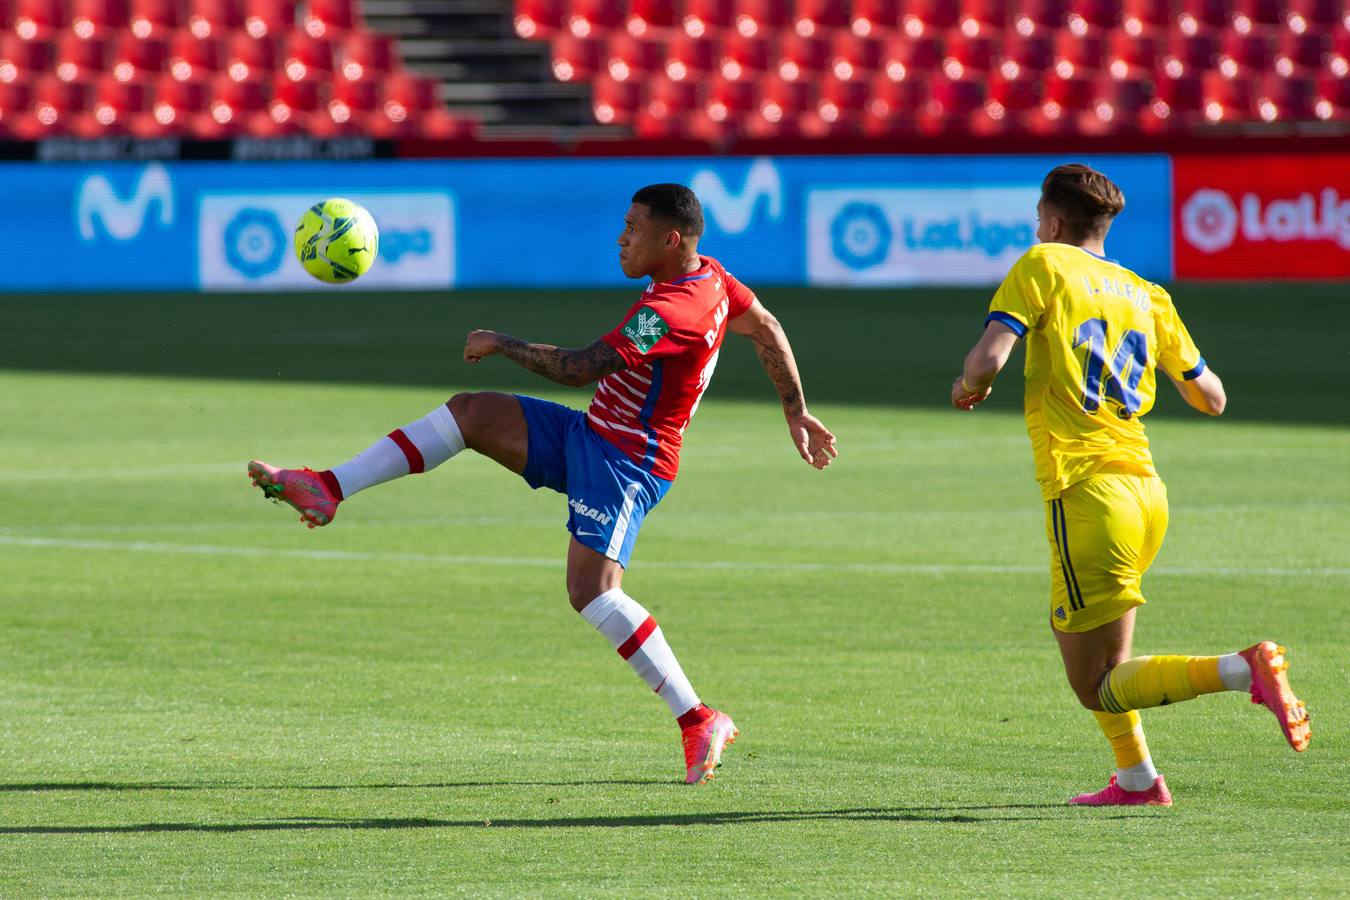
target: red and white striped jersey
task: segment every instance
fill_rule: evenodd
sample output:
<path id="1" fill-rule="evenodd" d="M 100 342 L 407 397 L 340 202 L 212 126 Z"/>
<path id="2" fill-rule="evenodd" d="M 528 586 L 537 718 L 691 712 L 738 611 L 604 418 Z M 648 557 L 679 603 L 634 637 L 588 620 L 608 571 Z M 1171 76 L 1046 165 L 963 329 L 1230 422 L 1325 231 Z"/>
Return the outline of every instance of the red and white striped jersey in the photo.
<path id="1" fill-rule="evenodd" d="M 700 255 L 700 269 L 670 281 L 650 284 L 619 326 L 600 338 L 618 351 L 629 367 L 601 379 L 588 412 L 589 426 L 658 478 L 673 480 L 677 472 L 682 435 L 712 377 L 728 321 L 746 312 L 755 300 L 753 292 L 727 273 L 716 259 Z"/>

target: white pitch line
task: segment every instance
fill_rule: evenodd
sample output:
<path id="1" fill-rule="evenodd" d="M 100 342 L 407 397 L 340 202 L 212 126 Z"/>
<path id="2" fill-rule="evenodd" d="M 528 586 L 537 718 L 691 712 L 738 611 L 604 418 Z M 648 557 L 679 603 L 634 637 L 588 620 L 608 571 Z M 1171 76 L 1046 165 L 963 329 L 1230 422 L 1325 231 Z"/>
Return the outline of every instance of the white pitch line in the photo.
<path id="1" fill-rule="evenodd" d="M 116 552 L 304 559 L 336 561 L 387 562 L 412 562 L 455 565 L 481 565 L 511 567 L 562 568 L 564 560 L 557 558 L 459 555 L 300 549 L 137 541 L 127 542 L 0 535 L 0 545 Z M 827 571 L 891 574 L 1039 574 L 1047 571 L 1048 566 L 1007 565 L 974 563 L 934 564 L 887 563 L 734 561 L 726 560 L 692 560 L 687 562 L 673 561 L 648 561 L 639 563 L 641 567 L 680 570 L 757 570 L 798 572 Z M 1161 567 L 1150 574 L 1170 576 L 1281 577 L 1309 576 L 1350 577 L 1350 568 L 1224 567 Z"/>

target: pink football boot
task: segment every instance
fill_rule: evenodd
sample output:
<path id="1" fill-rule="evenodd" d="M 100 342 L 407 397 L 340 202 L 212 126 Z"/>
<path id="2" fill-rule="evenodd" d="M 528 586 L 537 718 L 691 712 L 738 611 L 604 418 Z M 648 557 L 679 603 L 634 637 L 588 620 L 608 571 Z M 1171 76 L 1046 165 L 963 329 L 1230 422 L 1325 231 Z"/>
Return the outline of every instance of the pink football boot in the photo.
<path id="1" fill-rule="evenodd" d="M 700 784 L 712 779 L 724 748 L 733 743 L 739 732 L 731 718 L 724 713 L 716 710 L 711 710 L 713 715 L 701 722 L 682 729 L 682 741 L 686 763 L 686 784 Z"/>
<path id="2" fill-rule="evenodd" d="M 248 474 L 254 485 L 261 489 L 266 497 L 276 502 L 285 502 L 300 513 L 301 519 L 309 528 L 330 524 L 342 499 L 330 489 L 319 474 L 308 468 L 294 469 L 277 468 L 254 459 L 248 465 Z"/>
<path id="3" fill-rule="evenodd" d="M 1171 807 L 1174 802 L 1162 775 L 1158 776 L 1149 788 L 1141 791 L 1128 791 L 1119 786 L 1116 775 L 1112 774 L 1107 787 L 1098 792 L 1081 794 L 1072 798 L 1067 802 L 1071 805 L 1096 806 L 1118 806 L 1141 805 Z"/>
<path id="4" fill-rule="evenodd" d="M 1289 744 L 1296 751 L 1304 751 L 1309 744 L 1311 734 L 1308 711 L 1292 691 L 1286 673 L 1288 666 L 1286 649 L 1270 641 L 1263 641 L 1239 653 L 1247 661 L 1251 670 L 1251 698 L 1253 703 L 1265 705 L 1276 717 Z"/>

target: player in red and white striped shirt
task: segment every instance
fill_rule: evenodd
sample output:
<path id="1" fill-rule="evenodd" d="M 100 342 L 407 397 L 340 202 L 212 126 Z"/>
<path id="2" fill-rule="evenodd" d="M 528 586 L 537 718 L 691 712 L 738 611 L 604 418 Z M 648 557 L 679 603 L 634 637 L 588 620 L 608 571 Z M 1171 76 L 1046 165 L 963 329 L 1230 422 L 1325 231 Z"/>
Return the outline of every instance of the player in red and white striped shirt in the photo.
<path id="1" fill-rule="evenodd" d="M 618 241 L 620 265 L 627 276 L 652 280 L 616 328 L 583 349 L 563 349 L 484 330 L 469 333 L 463 357 L 472 364 L 497 353 L 552 381 L 577 387 L 599 381 L 588 412 L 530 397 L 490 392 L 460 393 L 422 419 L 396 430 L 352 459 L 330 470 L 280 469 L 255 460 L 249 464 L 250 477 L 270 498 L 291 504 L 311 528 L 330 523 L 341 501 L 358 491 L 403 475 L 427 471 L 468 447 L 521 475 L 532 488 L 549 487 L 568 496 L 570 541 L 567 558 L 567 588 L 571 602 L 666 703 L 681 726 L 688 784 L 710 779 L 723 749 L 739 733 L 729 716 L 701 703 L 652 616 L 622 590 L 621 582 L 643 518 L 669 488 L 677 472 L 682 435 L 710 382 L 727 329 L 750 338 L 781 398 L 791 439 L 804 461 L 823 470 L 837 454 L 834 436 L 807 410 L 791 347 L 777 319 L 716 260 L 697 253 L 704 222 L 698 198 L 685 186 L 660 183 L 635 193 Z"/>

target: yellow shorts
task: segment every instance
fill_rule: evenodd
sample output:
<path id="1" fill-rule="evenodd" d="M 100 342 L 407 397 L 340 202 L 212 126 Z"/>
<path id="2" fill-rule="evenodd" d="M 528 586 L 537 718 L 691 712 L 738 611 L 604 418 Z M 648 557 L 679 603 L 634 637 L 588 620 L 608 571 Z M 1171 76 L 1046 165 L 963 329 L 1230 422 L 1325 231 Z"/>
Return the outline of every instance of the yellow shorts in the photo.
<path id="1" fill-rule="evenodd" d="M 1081 633 L 1114 621 L 1133 608 L 1146 602 L 1140 590 L 1141 580 L 1161 546 L 1169 520 L 1166 488 L 1159 477 L 1127 474 L 1096 474 L 1069 487 L 1047 505 L 1047 536 L 1051 545 L 1051 619 L 1056 630 Z"/>

